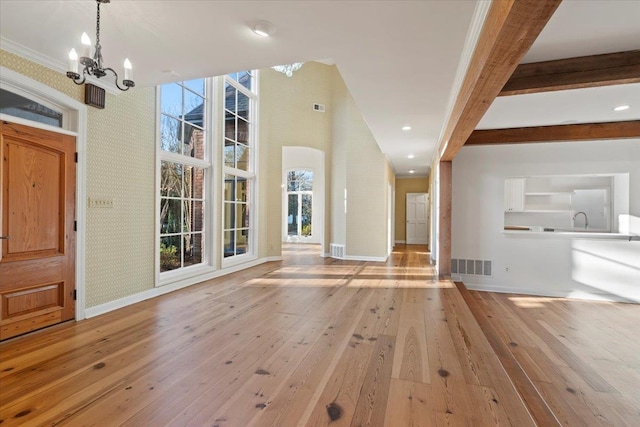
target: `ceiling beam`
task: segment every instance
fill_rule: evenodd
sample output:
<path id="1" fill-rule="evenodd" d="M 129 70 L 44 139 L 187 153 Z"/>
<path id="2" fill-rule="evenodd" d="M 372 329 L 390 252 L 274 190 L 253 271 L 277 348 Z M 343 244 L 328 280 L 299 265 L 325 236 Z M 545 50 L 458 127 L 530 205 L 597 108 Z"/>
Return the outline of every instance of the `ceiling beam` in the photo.
<path id="1" fill-rule="evenodd" d="M 478 123 L 534 42 L 561 2 L 561 0 L 501 0 L 492 2 L 486 18 L 470 63 L 456 100 L 450 117 L 440 140 L 438 154 L 441 161 L 451 161 L 466 142 Z"/>
<path id="2" fill-rule="evenodd" d="M 475 130 L 466 142 L 465 146 L 480 145 L 534 143 L 614 139 L 640 138 L 640 120 L 633 121 L 596 123 L 563 125 L 481 130 Z"/>
<path id="3" fill-rule="evenodd" d="M 640 82 L 640 50 L 579 57 L 532 63 L 520 64 L 504 86 L 499 95 L 504 96 L 594 87 L 622 84 L 636 83 Z"/>

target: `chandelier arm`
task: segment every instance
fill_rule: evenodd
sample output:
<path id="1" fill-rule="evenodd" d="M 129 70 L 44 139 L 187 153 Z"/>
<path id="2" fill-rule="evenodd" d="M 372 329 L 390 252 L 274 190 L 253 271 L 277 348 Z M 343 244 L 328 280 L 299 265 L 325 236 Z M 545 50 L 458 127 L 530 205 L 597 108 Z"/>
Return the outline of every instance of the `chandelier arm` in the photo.
<path id="1" fill-rule="evenodd" d="M 82 85 L 86 80 L 86 74 L 83 73 L 82 76 L 79 74 L 70 71 L 66 73 L 66 76 L 72 80 L 76 85 Z M 80 80 L 81 76 L 83 78 Z"/>
<path id="2" fill-rule="evenodd" d="M 118 88 L 122 91 L 127 91 L 131 87 L 133 87 L 132 81 L 128 80 L 123 80 L 123 82 L 124 86 L 121 86 L 118 81 L 118 75 L 116 71 L 112 68 L 109 67 L 102 70 L 106 71 L 104 72 L 109 71 L 113 73 L 115 77 L 115 83 Z"/>

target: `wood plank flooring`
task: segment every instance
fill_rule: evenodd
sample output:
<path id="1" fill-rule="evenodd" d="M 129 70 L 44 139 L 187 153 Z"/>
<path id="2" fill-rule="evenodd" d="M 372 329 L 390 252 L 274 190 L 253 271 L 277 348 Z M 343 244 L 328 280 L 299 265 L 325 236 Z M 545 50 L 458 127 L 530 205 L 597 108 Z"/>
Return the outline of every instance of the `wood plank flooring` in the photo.
<path id="1" fill-rule="evenodd" d="M 398 246 L 387 263 L 341 261 L 320 258 L 317 245 L 284 245 L 284 261 L 265 264 L 83 321 L 66 323 L 0 344 L 0 421 L 1 425 L 136 426 L 453 426 L 536 425 L 530 404 L 508 375 L 490 341 L 454 283 L 436 278 L 425 246 Z M 640 349 L 633 333 L 638 327 L 638 306 L 615 304 L 608 305 L 545 299 L 542 307 L 522 308 L 517 296 L 469 293 L 494 327 L 506 353 L 514 357 L 553 416 L 563 425 L 640 425 L 639 379 Z"/>

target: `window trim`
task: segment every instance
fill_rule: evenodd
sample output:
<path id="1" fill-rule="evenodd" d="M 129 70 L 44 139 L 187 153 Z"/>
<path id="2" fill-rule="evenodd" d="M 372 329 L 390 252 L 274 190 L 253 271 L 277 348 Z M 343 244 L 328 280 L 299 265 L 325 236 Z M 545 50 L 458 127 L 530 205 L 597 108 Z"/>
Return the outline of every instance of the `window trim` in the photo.
<path id="1" fill-rule="evenodd" d="M 250 251 L 243 254 L 224 257 L 225 212 L 223 194 L 220 195 L 221 210 L 220 221 L 220 243 L 219 247 L 222 269 L 252 261 L 258 258 L 258 240 L 257 235 L 259 231 L 257 210 L 259 205 L 257 199 L 259 194 L 258 181 L 258 169 L 259 159 L 257 146 L 259 126 L 258 120 L 259 114 L 259 85 L 259 70 L 252 70 L 252 91 L 243 86 L 236 80 L 226 75 L 221 77 L 222 96 L 219 102 L 223 112 L 220 116 L 220 125 L 222 129 L 222 138 L 218 151 L 222 159 L 222 169 L 220 175 L 221 183 L 220 187 L 222 192 L 225 175 L 232 175 L 244 178 L 249 182 L 249 236 L 248 243 Z M 251 105 L 248 121 L 252 128 L 247 144 L 250 150 L 251 155 L 247 171 L 224 165 L 224 144 L 225 138 L 224 131 L 226 107 L 225 102 L 225 83 L 229 83 L 239 92 L 247 96 Z"/>
<path id="2" fill-rule="evenodd" d="M 203 96 L 205 104 L 203 121 L 205 134 L 204 141 L 205 146 L 204 159 L 200 159 L 182 154 L 165 151 L 161 147 L 161 130 L 160 121 L 162 116 L 161 93 L 161 85 L 156 86 L 156 115 L 157 119 L 155 145 L 155 171 L 156 175 L 155 184 L 155 251 L 154 286 L 159 287 L 171 284 L 184 279 L 188 279 L 215 270 L 216 247 L 213 243 L 215 232 L 214 222 L 212 216 L 216 194 L 214 173 L 216 152 L 214 148 L 216 144 L 216 134 L 215 121 L 211 118 L 217 113 L 213 100 L 215 95 L 213 78 L 204 78 L 205 88 Z M 204 169 L 204 185 L 203 202 L 205 206 L 205 212 L 203 224 L 203 242 L 204 246 L 201 263 L 161 272 L 160 259 L 160 246 L 162 235 L 160 231 L 160 210 L 162 197 L 160 193 L 161 179 L 161 167 L 162 161 L 174 162 Z M 184 89 L 191 90 L 186 85 Z M 175 117 L 165 114 L 169 117 Z"/>

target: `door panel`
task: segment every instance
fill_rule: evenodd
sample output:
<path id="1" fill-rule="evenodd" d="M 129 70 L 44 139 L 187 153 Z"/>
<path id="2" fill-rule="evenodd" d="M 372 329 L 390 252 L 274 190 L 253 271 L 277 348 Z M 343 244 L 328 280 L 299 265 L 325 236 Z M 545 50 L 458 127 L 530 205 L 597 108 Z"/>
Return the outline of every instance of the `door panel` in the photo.
<path id="1" fill-rule="evenodd" d="M 74 137 L 5 122 L 1 122 L 0 129 L 2 138 L 0 145 L 1 158 L 0 185 L 1 189 L 0 210 L 3 237 L 0 254 L 0 340 L 73 318 L 75 310 L 73 295 L 75 287 L 75 233 L 73 229 L 75 209 L 75 141 Z"/>
<path id="2" fill-rule="evenodd" d="M 406 198 L 406 244 L 427 244 L 428 237 L 427 230 L 427 221 L 428 197 L 426 193 L 407 193 Z"/>

